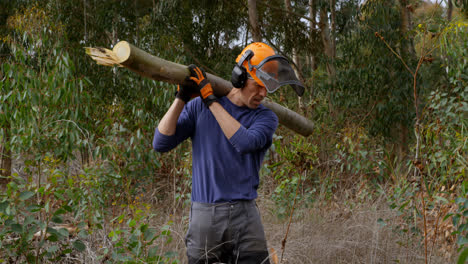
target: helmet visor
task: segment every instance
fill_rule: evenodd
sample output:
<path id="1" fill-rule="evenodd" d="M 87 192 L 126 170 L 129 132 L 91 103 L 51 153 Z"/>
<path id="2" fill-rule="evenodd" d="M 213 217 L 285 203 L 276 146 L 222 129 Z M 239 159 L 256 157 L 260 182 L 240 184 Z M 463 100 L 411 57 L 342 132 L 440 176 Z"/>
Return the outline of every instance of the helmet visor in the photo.
<path id="1" fill-rule="evenodd" d="M 302 96 L 305 88 L 302 84 L 297 78 L 294 71 L 290 65 L 287 59 L 279 55 L 275 55 L 267 58 L 258 65 L 254 66 L 256 70 L 255 74 L 257 78 L 261 80 L 269 93 L 272 93 L 282 86 L 289 85 L 295 90 L 298 96 Z"/>

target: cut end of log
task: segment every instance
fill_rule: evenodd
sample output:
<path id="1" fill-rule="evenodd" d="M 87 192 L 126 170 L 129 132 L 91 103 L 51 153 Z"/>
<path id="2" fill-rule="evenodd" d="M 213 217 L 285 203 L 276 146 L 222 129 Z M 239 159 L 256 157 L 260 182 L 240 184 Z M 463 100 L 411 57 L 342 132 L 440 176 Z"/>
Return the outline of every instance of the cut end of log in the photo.
<path id="1" fill-rule="evenodd" d="M 95 60 L 97 64 L 107 66 L 112 66 L 116 65 L 120 66 L 119 60 L 118 59 L 114 52 L 108 49 L 103 48 L 99 47 L 98 48 L 86 47 L 85 49 L 87 54 L 94 60 Z"/>
<path id="2" fill-rule="evenodd" d="M 115 54 L 118 59 L 119 64 L 129 59 L 131 53 L 131 49 L 130 44 L 126 41 L 120 41 L 115 45 L 113 49 L 113 53 Z"/>

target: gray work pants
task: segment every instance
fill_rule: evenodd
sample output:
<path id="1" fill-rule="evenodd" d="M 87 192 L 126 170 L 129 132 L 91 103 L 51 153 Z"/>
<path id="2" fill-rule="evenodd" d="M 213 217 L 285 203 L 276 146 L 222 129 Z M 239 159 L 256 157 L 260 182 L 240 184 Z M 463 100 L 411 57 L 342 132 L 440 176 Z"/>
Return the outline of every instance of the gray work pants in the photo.
<path id="1" fill-rule="evenodd" d="M 254 199 L 251 201 L 240 201 L 218 204 L 209 204 L 193 202 L 191 207 L 189 229 L 186 237 L 187 255 L 190 264 L 195 263 L 222 263 L 257 264 L 261 263 L 265 264 L 269 264 L 268 253 L 264 231 L 259 212 Z"/>

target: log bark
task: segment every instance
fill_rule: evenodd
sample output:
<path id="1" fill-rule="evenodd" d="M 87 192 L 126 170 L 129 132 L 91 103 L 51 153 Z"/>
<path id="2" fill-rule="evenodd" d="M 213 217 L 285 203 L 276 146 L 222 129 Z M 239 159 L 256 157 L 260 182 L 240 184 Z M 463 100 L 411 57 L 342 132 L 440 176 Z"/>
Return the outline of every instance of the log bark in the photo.
<path id="1" fill-rule="evenodd" d="M 121 41 L 115 45 L 112 51 L 101 48 L 87 48 L 87 53 L 96 60 L 98 64 L 109 65 L 115 64 L 123 66 L 140 75 L 159 81 L 163 81 L 175 84 L 186 84 L 186 77 L 190 75 L 187 66 L 165 60 L 147 53 L 125 41 Z M 313 122 L 293 111 L 265 98 L 262 104 L 273 111 L 278 117 L 280 123 L 295 132 L 306 137 L 312 133 L 314 125 Z M 207 77 L 212 85 L 215 95 L 219 97 L 227 95 L 233 87 L 231 83 L 217 76 L 207 73 Z M 98 51 L 105 51 L 109 53 L 102 56 L 102 62 L 97 56 Z"/>

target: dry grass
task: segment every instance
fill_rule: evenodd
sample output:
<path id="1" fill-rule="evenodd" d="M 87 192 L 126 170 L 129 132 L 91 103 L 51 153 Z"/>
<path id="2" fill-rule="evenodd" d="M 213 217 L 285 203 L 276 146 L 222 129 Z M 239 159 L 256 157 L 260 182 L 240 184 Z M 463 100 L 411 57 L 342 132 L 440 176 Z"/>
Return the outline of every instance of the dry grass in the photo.
<path id="1" fill-rule="evenodd" d="M 296 213 L 304 216 L 296 218 L 291 225 L 284 253 L 283 263 L 424 263 L 424 247 L 420 238 L 408 236 L 394 231 L 394 227 L 401 225 L 401 219 L 397 212 L 389 209 L 383 196 L 376 200 L 357 203 L 355 207 L 350 209 L 349 204 L 345 205 L 348 201 L 327 203 Z M 278 221 L 271 209 L 275 207 L 269 200 L 262 200 L 264 225 L 270 247 L 274 248 L 281 259 L 282 240 L 284 239 L 288 221 Z M 430 263 L 451 263 L 451 261 L 438 256 L 435 251 L 432 255 Z M 384 223 L 378 219 L 388 219 Z"/>
<path id="2" fill-rule="evenodd" d="M 424 247 L 420 237 L 406 235 L 394 231 L 394 227 L 401 225 L 401 218 L 396 211 L 390 210 L 383 196 L 372 201 L 356 201 L 350 210 L 350 200 L 317 204 L 314 208 L 302 209 L 296 212 L 288 237 L 282 263 L 424 263 Z M 188 208 L 181 208 L 175 210 L 171 207 L 172 201 L 168 201 L 164 203 L 154 204 L 153 210 L 159 213 L 152 221 L 151 227 L 160 227 L 172 221 L 170 229 L 174 240 L 168 244 L 164 243 L 164 239 L 159 241 L 161 253 L 171 250 L 177 253 L 176 259 L 182 263 L 186 263 L 184 238 L 188 222 Z M 275 250 L 279 259 L 281 259 L 282 250 L 281 245 L 284 238 L 288 223 L 288 219 L 278 219 L 275 214 L 276 208 L 273 202 L 267 198 L 259 198 L 258 204 L 261 211 L 269 247 Z M 445 259 L 433 251 L 430 263 L 452 263 L 454 259 Z M 378 219 L 386 219 L 385 225 Z M 87 263 L 98 263 L 88 259 Z M 92 252 L 88 252 L 88 256 L 94 255 Z M 103 238 L 97 234 L 96 239 Z"/>

